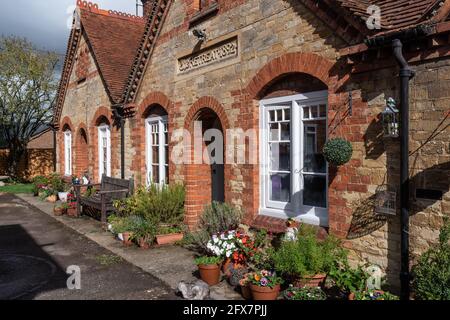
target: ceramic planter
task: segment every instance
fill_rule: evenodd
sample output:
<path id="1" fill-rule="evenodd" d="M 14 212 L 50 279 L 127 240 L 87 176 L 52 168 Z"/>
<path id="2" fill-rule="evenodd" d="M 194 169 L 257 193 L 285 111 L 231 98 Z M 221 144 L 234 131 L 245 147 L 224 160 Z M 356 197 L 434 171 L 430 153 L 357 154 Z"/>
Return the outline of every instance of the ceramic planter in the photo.
<path id="1" fill-rule="evenodd" d="M 130 232 L 124 232 L 123 234 L 122 232 L 123 243 L 124 245 L 128 247 L 128 246 L 132 246 L 133 244 L 132 239 L 131 241 L 132 233 Z"/>
<path id="2" fill-rule="evenodd" d="M 58 195 L 59 200 L 62 202 L 66 203 L 68 198 L 68 194 L 70 193 L 67 192 L 59 192 Z"/>
<path id="3" fill-rule="evenodd" d="M 295 287 L 303 287 L 312 288 L 323 287 L 323 284 L 324 286 L 327 275 L 325 274 L 318 274 L 313 276 L 307 277 L 303 277 L 295 281 L 294 284 Z"/>
<path id="4" fill-rule="evenodd" d="M 220 281 L 220 274 L 221 276 L 220 268 L 218 264 L 214 264 L 212 265 L 200 265 L 198 266 L 201 279 L 208 284 L 208 285 L 213 286 L 219 283 Z"/>
<path id="5" fill-rule="evenodd" d="M 156 237 L 156 241 L 158 245 L 164 245 L 173 244 L 177 242 L 182 240 L 184 236 L 183 233 L 176 233 L 172 234 L 162 235 L 157 235 Z"/>
<path id="6" fill-rule="evenodd" d="M 250 288 L 253 299 L 259 301 L 264 301 L 275 300 L 278 298 L 280 291 L 280 285 L 277 285 L 272 288 L 268 287 L 263 287 L 252 284 L 250 284 Z"/>

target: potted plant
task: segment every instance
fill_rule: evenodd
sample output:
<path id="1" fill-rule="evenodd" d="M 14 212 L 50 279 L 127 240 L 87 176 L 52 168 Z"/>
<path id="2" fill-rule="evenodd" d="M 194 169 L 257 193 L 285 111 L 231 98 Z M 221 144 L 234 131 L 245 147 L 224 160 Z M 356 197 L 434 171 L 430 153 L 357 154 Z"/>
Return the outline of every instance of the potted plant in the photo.
<path id="1" fill-rule="evenodd" d="M 347 297 L 356 292 L 364 291 L 367 285 L 367 281 L 369 277 L 369 275 L 361 265 L 356 268 L 350 268 L 347 261 L 341 265 L 333 267 L 329 273 L 330 278 L 333 280 L 334 284 L 341 296 L 347 296 Z"/>
<path id="2" fill-rule="evenodd" d="M 67 202 L 68 200 L 68 198 L 69 192 L 71 188 L 68 184 L 64 183 L 63 183 L 59 189 L 58 192 L 58 197 L 61 202 Z"/>
<path id="3" fill-rule="evenodd" d="M 164 245 L 173 244 L 182 240 L 183 240 L 184 235 L 181 228 L 177 226 L 167 226 L 161 225 L 156 236 L 156 241 L 158 245 Z"/>
<path id="4" fill-rule="evenodd" d="M 222 259 L 219 257 L 203 256 L 196 259 L 195 258 L 195 262 L 198 267 L 201 279 L 209 285 L 213 286 L 219 283 L 221 274 L 220 269 L 220 264 L 222 263 Z"/>
<path id="5" fill-rule="evenodd" d="M 346 252 L 340 247 L 340 243 L 336 238 L 329 236 L 324 240 L 319 240 L 316 234 L 316 230 L 312 227 L 302 225 L 295 240 L 293 241 L 284 241 L 277 250 L 272 253 L 272 259 L 274 264 L 275 270 L 279 272 L 291 282 L 296 287 L 318 287 L 323 286 L 328 273 L 334 265 L 338 264 L 345 256 Z"/>
<path id="6" fill-rule="evenodd" d="M 358 291 L 354 293 L 350 293 L 349 300 L 399 300 L 399 297 L 388 292 L 387 292 L 380 290 L 364 290 L 362 291 Z"/>
<path id="7" fill-rule="evenodd" d="M 252 275 L 252 273 L 246 273 L 239 281 L 240 290 L 243 298 L 247 300 L 250 300 L 252 297 L 252 293 L 250 287 L 250 278 Z"/>
<path id="8" fill-rule="evenodd" d="M 149 249 L 151 244 L 154 242 L 155 238 L 156 229 L 155 225 L 150 222 L 143 217 L 139 216 L 132 216 L 129 217 L 131 225 L 128 229 L 132 232 L 131 240 L 138 244 L 140 248 L 145 249 Z"/>
<path id="9" fill-rule="evenodd" d="M 57 216 L 62 216 L 64 213 L 63 207 L 61 206 L 55 206 L 54 209 L 54 215 Z"/>
<path id="10" fill-rule="evenodd" d="M 252 296 L 254 300 L 275 300 L 278 298 L 283 280 L 274 273 L 266 270 L 262 270 L 260 271 L 254 272 L 249 276 L 250 284 L 250 289 Z"/>
<path id="11" fill-rule="evenodd" d="M 325 293 L 321 288 L 317 287 L 308 287 L 300 288 L 291 286 L 283 292 L 283 296 L 285 300 L 300 300 L 313 301 L 326 300 L 327 298 L 326 294 Z"/>

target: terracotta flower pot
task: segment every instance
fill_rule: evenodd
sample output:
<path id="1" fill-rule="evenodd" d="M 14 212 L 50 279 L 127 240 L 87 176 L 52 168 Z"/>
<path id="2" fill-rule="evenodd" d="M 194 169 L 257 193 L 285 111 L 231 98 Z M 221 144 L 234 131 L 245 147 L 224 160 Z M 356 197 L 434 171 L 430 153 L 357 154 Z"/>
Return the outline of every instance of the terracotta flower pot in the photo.
<path id="1" fill-rule="evenodd" d="M 54 210 L 54 215 L 57 216 L 62 216 L 64 211 L 62 208 L 55 207 Z"/>
<path id="2" fill-rule="evenodd" d="M 270 300 L 275 300 L 278 298 L 280 291 L 280 285 L 277 285 L 273 288 L 267 287 L 263 287 L 252 284 L 250 284 L 250 288 L 253 299 L 258 301 L 259 300 L 267 301 Z"/>
<path id="3" fill-rule="evenodd" d="M 77 210 L 76 206 L 75 208 L 68 208 L 67 210 L 67 214 L 69 217 L 73 217 L 74 218 L 78 217 Z"/>
<path id="4" fill-rule="evenodd" d="M 212 265 L 200 265 L 198 266 L 201 279 L 208 284 L 208 285 L 213 286 L 219 283 L 220 281 L 220 274 L 221 276 L 220 268 L 218 264 L 214 264 Z"/>
<path id="5" fill-rule="evenodd" d="M 157 244 L 160 245 L 174 244 L 175 243 L 182 240 L 184 236 L 183 233 L 175 233 L 173 234 L 161 235 L 157 235 L 156 238 Z"/>
<path id="6" fill-rule="evenodd" d="M 132 246 L 133 244 L 132 239 L 131 241 L 132 233 L 130 232 L 126 232 L 122 233 L 123 240 L 123 244 L 128 247 L 128 246 Z"/>
<path id="7" fill-rule="evenodd" d="M 139 241 L 139 246 L 140 248 L 145 250 L 150 248 L 150 244 L 149 244 L 147 239 L 145 238 L 140 238 Z"/>
<path id="8" fill-rule="evenodd" d="M 249 300 L 252 299 L 252 293 L 249 285 L 245 285 L 247 286 L 241 286 L 240 289 L 241 287 L 241 292 L 242 296 L 245 300 Z"/>
<path id="9" fill-rule="evenodd" d="M 318 274 L 313 276 L 307 277 L 303 277 L 295 281 L 294 284 L 295 287 L 301 287 L 314 288 L 321 287 L 324 285 L 327 275 L 325 274 Z"/>

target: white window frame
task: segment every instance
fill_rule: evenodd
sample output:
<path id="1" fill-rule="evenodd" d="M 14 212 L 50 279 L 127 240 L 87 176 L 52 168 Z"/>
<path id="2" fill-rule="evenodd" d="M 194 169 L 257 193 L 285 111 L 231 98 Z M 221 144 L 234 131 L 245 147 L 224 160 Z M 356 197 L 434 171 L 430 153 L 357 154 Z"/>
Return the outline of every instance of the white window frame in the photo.
<path id="1" fill-rule="evenodd" d="M 168 178 L 166 175 L 166 167 L 168 170 L 168 164 L 165 163 L 166 159 L 166 146 L 169 144 L 165 137 L 165 132 L 166 128 L 168 129 L 168 116 L 152 116 L 147 118 L 145 122 L 146 126 L 146 182 L 148 187 L 152 183 L 159 185 L 165 185 Z M 153 156 L 151 130 L 153 125 L 157 124 L 158 126 L 159 142 L 158 140 L 159 156 L 158 162 L 159 176 L 159 182 L 152 181 L 153 173 Z"/>
<path id="2" fill-rule="evenodd" d="M 109 177 L 111 176 L 111 133 L 109 125 L 103 124 L 98 127 L 98 154 L 99 176 L 99 180 L 100 182 L 104 173 Z M 104 161 L 103 144 L 103 138 L 106 138 L 107 142 L 107 148 L 106 171 L 105 173 L 103 165 Z"/>
<path id="3" fill-rule="evenodd" d="M 64 168 L 65 166 L 64 171 L 65 176 L 71 176 L 72 174 L 72 133 L 70 130 L 66 130 L 64 133 Z"/>
<path id="4" fill-rule="evenodd" d="M 304 171 L 304 135 L 306 126 L 314 126 L 307 121 L 325 120 L 328 129 L 328 121 L 327 117 L 320 117 L 320 110 L 317 110 L 317 117 L 313 119 L 304 119 L 303 108 L 312 105 L 325 105 L 328 112 L 328 90 L 320 91 L 276 98 L 267 99 L 260 101 L 260 126 L 261 130 L 260 141 L 260 215 L 266 215 L 283 219 L 294 218 L 299 221 L 309 224 L 327 227 L 329 223 L 328 216 L 328 163 L 326 173 L 313 173 Z M 270 132 L 268 124 L 269 110 L 285 108 L 290 105 L 291 111 L 290 115 L 291 119 L 291 160 L 290 164 L 291 180 L 291 203 L 271 201 L 269 198 L 270 177 L 269 173 L 270 159 L 268 143 Z M 326 208 L 307 206 L 303 204 L 303 199 L 304 175 L 326 176 Z"/>

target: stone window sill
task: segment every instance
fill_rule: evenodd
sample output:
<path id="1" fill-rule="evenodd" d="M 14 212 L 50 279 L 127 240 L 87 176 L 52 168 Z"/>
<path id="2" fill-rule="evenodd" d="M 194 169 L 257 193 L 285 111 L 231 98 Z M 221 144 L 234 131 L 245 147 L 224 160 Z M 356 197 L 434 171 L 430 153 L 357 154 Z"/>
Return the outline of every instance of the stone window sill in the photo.
<path id="1" fill-rule="evenodd" d="M 219 10 L 219 6 L 217 2 L 216 2 L 212 4 L 207 8 L 202 10 L 192 16 L 189 22 L 190 27 L 191 27 L 199 23 L 216 14 Z"/>

